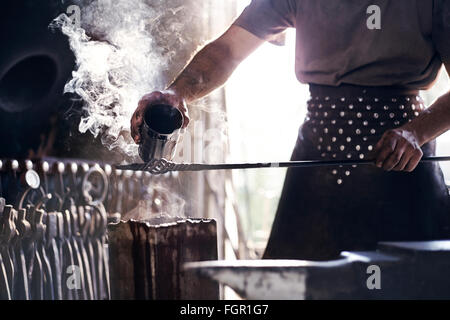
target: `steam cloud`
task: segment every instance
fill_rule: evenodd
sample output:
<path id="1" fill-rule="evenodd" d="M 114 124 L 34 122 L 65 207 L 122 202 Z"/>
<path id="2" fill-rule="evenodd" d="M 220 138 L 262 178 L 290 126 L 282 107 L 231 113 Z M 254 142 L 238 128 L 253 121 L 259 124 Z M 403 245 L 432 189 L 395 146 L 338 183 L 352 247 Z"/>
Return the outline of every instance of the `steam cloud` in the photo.
<path id="1" fill-rule="evenodd" d="M 52 22 L 51 27 L 60 29 L 68 38 L 72 50 L 76 58 L 76 67 L 69 82 L 65 85 L 65 92 L 74 93 L 81 97 L 84 103 L 84 112 L 79 125 L 79 130 L 84 133 L 88 131 L 101 138 L 102 143 L 110 149 L 120 153 L 132 161 L 138 160 L 138 150 L 130 135 L 130 120 L 140 98 L 148 92 L 163 89 L 183 66 L 203 39 L 196 37 L 194 41 L 186 41 L 186 34 L 193 34 L 198 27 L 192 20 L 195 16 L 197 1 L 188 5 L 185 1 L 175 0 L 96 0 L 92 1 L 78 1 L 80 22 L 74 21 L 74 17 L 63 13 Z M 131 211 L 123 214 L 126 219 L 145 220 L 155 214 L 179 215 L 183 213 L 185 201 L 169 190 L 162 180 L 147 190 L 147 196 Z"/>
<path id="2" fill-rule="evenodd" d="M 168 84 L 167 80 L 172 70 L 181 68 L 180 62 L 175 63 L 175 53 L 184 50 L 194 50 L 202 39 L 196 39 L 196 43 L 184 41 L 192 23 L 192 17 L 186 20 L 186 8 L 177 3 L 181 1 L 119 0 L 97 0 L 93 1 L 79 1 L 81 21 L 79 25 L 73 21 L 73 17 L 62 14 L 54 20 L 51 26 L 60 28 L 67 37 L 76 58 L 77 69 L 73 71 L 72 78 L 65 86 L 65 92 L 76 93 L 84 100 L 84 114 L 79 124 L 79 130 L 83 133 L 89 131 L 96 137 L 100 136 L 103 144 L 111 150 L 115 150 L 132 159 L 137 160 L 137 147 L 132 140 L 129 132 L 130 120 L 140 98 L 146 93 L 163 89 Z M 188 8 L 190 12 L 195 12 L 195 8 Z M 178 59 L 184 60 L 182 55 Z M 179 21 L 187 21 L 183 24 Z"/>
<path id="3" fill-rule="evenodd" d="M 179 217 L 184 212 L 185 202 L 182 198 L 172 192 L 161 182 L 154 182 L 145 197 L 138 204 L 135 208 L 123 214 L 121 219 L 127 221 L 131 219 L 141 221 L 158 218 Z"/>
<path id="4" fill-rule="evenodd" d="M 129 161 L 139 161 L 138 150 L 130 135 L 130 120 L 140 98 L 148 92 L 164 89 L 182 68 L 201 44 L 211 37 L 205 30 L 205 25 L 208 21 L 206 10 L 211 13 L 218 3 L 214 0 L 80 0 L 76 2 L 81 10 L 78 24 L 70 12 L 59 16 L 52 22 L 51 27 L 59 29 L 68 37 L 71 48 L 76 58 L 76 67 L 69 82 L 65 85 L 65 92 L 78 94 L 84 102 L 83 113 L 79 126 L 81 132 L 90 132 L 96 137 L 101 137 L 102 143 L 110 149 L 121 154 Z M 168 189 L 163 180 L 148 189 L 148 199 L 144 199 L 137 207 L 123 215 L 128 219 L 149 219 L 149 213 L 158 214 L 180 215 L 184 210 L 185 201 Z M 217 116 L 221 124 L 219 138 L 212 139 L 216 142 L 224 140 L 225 114 L 211 103 L 207 106 L 199 101 L 190 110 L 191 119 L 199 118 L 199 111 L 208 111 Z M 224 15 L 218 5 L 213 14 Z M 200 131 L 202 138 L 209 136 Z M 221 152 L 209 152 L 216 155 Z M 214 151 L 210 144 L 208 148 Z M 194 130 L 194 135 L 199 134 Z M 186 160 L 190 161 L 189 155 Z"/>

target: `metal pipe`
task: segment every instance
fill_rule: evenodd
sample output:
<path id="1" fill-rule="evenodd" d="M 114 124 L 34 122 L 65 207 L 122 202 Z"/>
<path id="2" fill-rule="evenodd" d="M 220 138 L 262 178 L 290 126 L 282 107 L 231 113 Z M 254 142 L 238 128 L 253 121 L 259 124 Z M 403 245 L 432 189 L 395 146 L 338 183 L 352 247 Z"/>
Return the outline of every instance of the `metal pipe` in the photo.
<path id="1" fill-rule="evenodd" d="M 331 160 L 327 161 L 317 160 L 306 160 L 298 161 L 276 162 L 255 163 L 205 164 L 196 163 L 182 164 L 184 163 L 179 164 L 163 159 L 154 159 L 146 163 L 137 163 L 125 165 L 115 165 L 116 169 L 124 170 L 143 171 L 147 171 L 153 174 L 163 174 L 172 171 L 193 171 L 216 170 L 244 169 L 263 168 L 282 168 L 315 167 L 334 166 L 363 165 L 374 164 L 374 159 L 364 160 Z M 438 157 L 434 156 L 432 157 L 425 157 L 421 159 L 420 163 L 450 161 L 450 156 L 442 156 Z"/>

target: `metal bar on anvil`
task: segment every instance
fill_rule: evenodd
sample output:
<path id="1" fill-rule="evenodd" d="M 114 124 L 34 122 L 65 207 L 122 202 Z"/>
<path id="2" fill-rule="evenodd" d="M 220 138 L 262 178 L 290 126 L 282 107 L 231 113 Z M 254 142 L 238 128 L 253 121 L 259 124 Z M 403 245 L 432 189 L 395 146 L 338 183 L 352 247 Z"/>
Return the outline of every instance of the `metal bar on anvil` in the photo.
<path id="1" fill-rule="evenodd" d="M 116 169 L 138 171 L 148 171 L 155 174 L 165 173 L 171 171 L 192 171 L 215 170 L 243 169 L 264 168 L 285 168 L 308 167 L 339 166 L 374 164 L 374 160 L 331 160 L 329 161 L 313 160 L 278 162 L 253 163 L 207 164 L 194 163 L 186 164 L 183 163 L 179 164 L 168 161 L 164 159 L 159 160 L 153 160 L 149 163 L 137 163 L 125 165 L 115 165 Z M 439 157 L 423 157 L 420 162 L 433 162 L 450 161 L 450 156 L 443 156 Z"/>

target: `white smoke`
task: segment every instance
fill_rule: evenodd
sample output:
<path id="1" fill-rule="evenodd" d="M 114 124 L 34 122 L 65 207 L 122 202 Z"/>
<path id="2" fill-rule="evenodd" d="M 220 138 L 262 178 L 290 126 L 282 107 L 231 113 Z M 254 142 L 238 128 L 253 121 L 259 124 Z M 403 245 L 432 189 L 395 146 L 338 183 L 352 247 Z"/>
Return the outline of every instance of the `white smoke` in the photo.
<path id="1" fill-rule="evenodd" d="M 157 181 L 152 183 L 152 185 L 142 200 L 140 200 L 136 207 L 122 215 L 121 219 L 125 221 L 132 220 L 142 221 L 154 218 L 173 217 L 178 217 L 183 215 L 185 207 L 185 200 L 167 188 L 162 181 Z"/>
<path id="2" fill-rule="evenodd" d="M 74 93 L 82 98 L 84 112 L 78 127 L 81 132 L 90 132 L 97 137 L 101 137 L 102 143 L 110 149 L 125 155 L 129 159 L 138 160 L 137 146 L 130 137 L 130 120 L 140 98 L 151 91 L 164 89 L 205 39 L 198 36 L 201 23 L 203 3 L 195 1 L 173 0 L 105 0 L 83 1 L 78 2 L 81 11 L 79 24 L 75 23 L 70 13 L 61 15 L 54 20 L 50 27 L 58 28 L 68 37 L 71 48 L 76 58 L 76 68 L 65 88 L 65 92 Z M 152 185 L 148 188 L 146 197 L 133 209 L 123 216 L 127 219 L 147 220 L 156 214 L 173 216 L 183 214 L 185 201 L 169 189 L 163 180 L 157 182 L 153 180 Z M 188 35 L 197 35 L 188 41 Z"/>
<path id="3" fill-rule="evenodd" d="M 65 86 L 65 92 L 76 93 L 84 100 L 84 113 L 78 128 L 82 133 L 89 131 L 96 137 L 100 136 L 104 145 L 137 160 L 137 148 L 129 134 L 130 120 L 140 98 L 148 92 L 163 89 L 168 83 L 167 78 L 178 48 L 184 47 L 195 48 L 203 39 L 196 39 L 196 43 L 186 43 L 186 33 L 189 29 L 186 24 L 192 25 L 192 20 L 186 19 L 183 6 L 176 6 L 177 1 L 113 0 L 94 0 L 85 5 L 81 1 L 81 24 L 74 23 L 73 18 L 63 14 L 56 18 L 51 26 L 60 28 L 69 39 L 71 48 L 75 55 L 77 68 L 73 71 L 72 78 Z M 184 25 L 179 21 L 185 21 Z"/>
<path id="4" fill-rule="evenodd" d="M 110 149 L 125 155 L 131 161 L 138 160 L 137 148 L 130 135 L 130 120 L 140 98 L 151 91 L 164 89 L 192 56 L 202 43 L 214 37 L 206 25 L 212 20 L 217 28 L 215 36 L 222 32 L 228 22 L 215 18 L 224 16 L 223 8 L 229 5 L 216 0 L 80 0 L 76 3 L 80 9 L 79 15 L 72 15 L 73 10 L 68 10 L 68 14 L 62 14 L 53 21 L 51 27 L 60 29 L 68 38 L 72 50 L 76 58 L 76 68 L 65 88 L 65 92 L 74 93 L 82 98 L 84 112 L 78 128 L 82 132 L 90 132 L 97 137 L 101 137 L 102 143 Z M 126 219 L 146 220 L 155 215 L 181 215 L 184 211 L 185 201 L 180 197 L 162 179 L 157 181 L 153 180 L 147 191 L 147 196 L 131 211 L 123 214 Z M 224 131 L 225 113 L 210 99 L 208 103 L 197 102 L 190 109 L 191 119 L 201 119 L 201 112 L 206 111 L 210 112 L 218 118 L 218 123 L 223 123 L 217 131 Z M 192 120 L 192 137 L 184 139 L 194 141 L 200 135 L 200 143 L 214 154 L 218 155 L 223 154 L 212 147 L 222 139 L 217 137 L 225 134 L 211 134 L 204 130 L 193 130 L 194 125 Z M 188 162 L 193 158 L 186 153 L 191 147 L 183 151 Z M 74 16 L 80 18 L 80 23 L 74 23 Z M 204 126 L 204 122 L 196 121 Z M 201 157 L 198 162 L 204 161 Z"/>

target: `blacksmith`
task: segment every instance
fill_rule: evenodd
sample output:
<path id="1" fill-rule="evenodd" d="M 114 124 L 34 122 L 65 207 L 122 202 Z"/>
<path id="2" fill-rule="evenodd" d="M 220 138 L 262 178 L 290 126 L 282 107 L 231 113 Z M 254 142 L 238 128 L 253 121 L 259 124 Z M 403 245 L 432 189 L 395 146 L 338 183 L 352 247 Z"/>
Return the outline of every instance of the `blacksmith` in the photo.
<path id="1" fill-rule="evenodd" d="M 164 102 L 177 106 L 184 115 L 184 127 L 189 123 L 187 104 L 206 95 L 224 84 L 237 66 L 265 41 L 275 41 L 288 28 L 296 28 L 296 74 L 299 82 L 309 84 L 311 97 L 307 105 L 308 114 L 300 128 L 292 160 L 374 159 L 374 166 L 310 168 L 297 168 L 288 170 L 278 209 L 264 258 L 293 258 L 319 260 L 336 258 L 342 250 L 373 250 L 378 241 L 424 240 L 449 238 L 449 195 L 438 163 L 418 163 L 422 157 L 435 155 L 435 138 L 450 129 L 450 91 L 427 107 L 418 92 L 433 85 L 443 64 L 450 73 L 450 0 L 254 0 L 223 35 L 200 50 L 166 91 L 149 93 L 142 98 L 131 121 L 132 134 L 135 142 L 140 143 L 139 129 L 147 102 Z M 284 92 L 272 92 L 280 96 Z"/>

